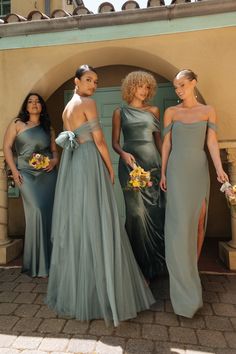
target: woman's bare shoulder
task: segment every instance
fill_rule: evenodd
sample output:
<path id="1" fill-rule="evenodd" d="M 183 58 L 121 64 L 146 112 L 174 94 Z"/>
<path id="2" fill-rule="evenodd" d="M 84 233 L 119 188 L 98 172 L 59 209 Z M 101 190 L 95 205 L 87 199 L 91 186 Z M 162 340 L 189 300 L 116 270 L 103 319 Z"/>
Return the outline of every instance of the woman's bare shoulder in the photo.
<path id="1" fill-rule="evenodd" d="M 152 113 L 155 117 L 155 118 L 159 120 L 160 114 L 160 109 L 156 106 L 148 106 L 148 109 L 147 110 Z"/>

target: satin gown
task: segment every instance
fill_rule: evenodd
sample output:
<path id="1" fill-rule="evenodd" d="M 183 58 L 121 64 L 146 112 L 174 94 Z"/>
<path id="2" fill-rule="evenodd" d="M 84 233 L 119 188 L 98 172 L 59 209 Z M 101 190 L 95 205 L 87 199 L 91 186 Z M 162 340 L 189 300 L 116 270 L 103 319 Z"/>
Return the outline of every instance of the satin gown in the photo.
<path id="1" fill-rule="evenodd" d="M 165 259 L 164 232 L 165 204 L 165 197 L 159 186 L 160 178 L 160 160 L 158 152 L 155 145 L 153 133 L 160 131 L 160 123 L 151 112 L 128 106 L 121 108 L 121 126 L 124 138 L 123 150 L 131 154 L 135 157 L 137 164 L 147 171 L 151 171 L 153 186 L 137 191 L 127 190 L 127 184 L 130 177 L 129 174 L 131 170 L 120 157 L 119 164 L 119 178 L 124 196 L 126 208 L 126 220 L 125 225 L 135 257 L 146 279 L 151 280 L 166 271 Z"/>
<path id="2" fill-rule="evenodd" d="M 83 124 L 73 132 L 62 132 L 55 141 L 64 148 L 59 170 L 55 196 L 52 226 L 53 249 L 46 302 L 48 306 L 60 314 L 72 317 L 84 321 L 100 318 L 117 326 L 120 321 L 135 317 L 138 312 L 149 308 L 155 300 L 146 284 L 133 255 L 126 232 L 120 226 L 118 212 L 113 189 L 107 169 L 95 144 L 91 132 L 100 128 L 98 121 L 94 120 Z"/>
<path id="3" fill-rule="evenodd" d="M 201 208 L 204 200 L 208 208 L 210 182 L 209 177 L 208 163 L 204 147 L 207 129 L 216 129 L 215 125 L 206 121 L 201 121 L 194 123 L 184 123 L 180 121 L 175 121 L 164 129 L 164 135 L 171 131 L 172 135 L 172 149 L 168 159 L 167 170 L 167 202 L 165 228 L 166 254 L 166 258 L 170 282 L 170 296 L 173 307 L 176 314 L 191 318 L 203 304 L 202 299 L 202 292 L 200 279 L 198 271 L 197 249 L 198 229 L 198 223 Z"/>
<path id="4" fill-rule="evenodd" d="M 29 160 L 32 154 L 37 152 L 52 158 L 50 147 L 50 134 L 47 134 L 41 126 L 36 127 L 28 128 L 18 134 L 15 141 L 15 145 L 17 156 L 17 166 L 23 178 L 23 184 L 19 187 L 23 202 L 26 226 L 25 233 L 24 245 L 23 264 L 22 271 L 33 277 L 40 276 L 44 277 L 48 276 L 50 263 L 51 249 L 50 232 L 51 234 L 51 222 L 55 188 L 57 175 L 57 171 L 54 169 L 50 172 L 35 169 L 29 165 Z"/>

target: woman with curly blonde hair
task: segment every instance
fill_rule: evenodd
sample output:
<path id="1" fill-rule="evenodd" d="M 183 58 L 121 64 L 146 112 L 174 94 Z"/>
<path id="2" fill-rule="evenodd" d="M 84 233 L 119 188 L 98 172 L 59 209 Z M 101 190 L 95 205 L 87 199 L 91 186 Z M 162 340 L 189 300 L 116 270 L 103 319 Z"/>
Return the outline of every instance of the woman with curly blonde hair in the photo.
<path id="1" fill-rule="evenodd" d="M 161 141 L 159 114 L 159 108 L 151 105 L 147 102 L 154 96 L 157 86 L 156 80 L 153 75 L 144 71 L 135 71 L 128 74 L 125 78 L 122 84 L 122 97 L 127 104 L 115 110 L 113 114 L 113 128 L 112 139 L 113 149 L 120 155 L 119 166 L 119 179 L 123 190 L 126 207 L 126 221 L 125 226 L 137 261 L 145 277 L 148 281 L 154 278 L 165 270 L 164 247 L 164 199 L 159 187 L 160 175 L 160 155 L 162 142 Z M 136 166 L 140 166 L 146 171 L 151 171 L 151 181 L 150 186 L 144 189 L 133 190 L 127 188 L 130 171 Z M 124 137 L 124 145 L 120 146 L 120 140 L 121 130 Z"/>

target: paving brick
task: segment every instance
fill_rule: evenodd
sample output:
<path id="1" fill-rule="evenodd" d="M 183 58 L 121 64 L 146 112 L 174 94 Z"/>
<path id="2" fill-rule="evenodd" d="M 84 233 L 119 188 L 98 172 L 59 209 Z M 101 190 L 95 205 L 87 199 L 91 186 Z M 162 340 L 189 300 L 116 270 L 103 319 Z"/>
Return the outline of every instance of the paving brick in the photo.
<path id="1" fill-rule="evenodd" d="M 45 294 L 38 294 L 40 295 L 35 294 L 37 295 L 34 301 L 35 304 L 44 305 L 45 303 Z"/>
<path id="2" fill-rule="evenodd" d="M 193 329 L 177 327 L 170 327 L 169 330 L 170 336 L 170 340 L 175 342 L 184 343 L 197 344 L 197 338 L 194 330 Z"/>
<path id="3" fill-rule="evenodd" d="M 213 316 L 206 316 L 205 319 L 207 328 L 212 329 L 223 331 L 229 331 L 233 330 L 232 324 L 231 323 L 229 319 L 225 317 Z"/>
<path id="4" fill-rule="evenodd" d="M 232 324 L 236 332 L 236 318 L 230 318 Z"/>
<path id="5" fill-rule="evenodd" d="M 20 351 L 19 350 L 10 348 L 11 349 L 7 348 L 2 348 L 0 343 L 0 354 L 20 354 Z"/>
<path id="6" fill-rule="evenodd" d="M 166 300 L 165 303 L 165 311 L 167 312 L 174 313 L 173 307 L 170 300 Z"/>
<path id="7" fill-rule="evenodd" d="M 154 312 L 150 311 L 144 311 L 140 313 L 139 313 L 137 317 L 133 319 L 132 318 L 132 322 L 143 323 L 153 323 L 154 321 Z"/>
<path id="8" fill-rule="evenodd" d="M 229 332 L 227 333 L 226 331 L 225 336 L 226 340 L 230 348 L 235 348 L 236 350 L 236 332 Z"/>
<path id="9" fill-rule="evenodd" d="M 202 329 L 204 330 L 197 330 L 197 334 L 199 341 L 201 345 L 219 348 L 226 348 L 227 346 L 224 336 L 222 333 L 222 332 L 214 330 L 206 330 Z"/>
<path id="10" fill-rule="evenodd" d="M 0 330 L 3 331 L 7 331 L 13 328 L 13 327 L 19 319 L 18 317 L 14 316 L 6 316 L 2 315 L 1 317 L 0 315 Z"/>
<path id="11" fill-rule="evenodd" d="M 0 295 L 0 303 L 5 302 L 5 303 L 9 303 L 13 302 L 16 298 L 18 294 L 18 293 L 3 291 L 5 292 L 1 292 Z"/>
<path id="12" fill-rule="evenodd" d="M 204 291 L 202 292 L 203 302 L 212 303 L 217 303 L 219 302 L 219 298 L 217 293 L 216 292 L 208 291 Z"/>
<path id="13" fill-rule="evenodd" d="M 47 283 L 39 283 L 41 284 L 37 284 L 35 288 L 34 287 L 33 292 L 40 293 L 46 293 L 47 291 Z"/>
<path id="14" fill-rule="evenodd" d="M 31 283 L 31 282 L 33 283 L 34 282 L 34 278 L 31 277 L 25 274 L 19 274 L 21 275 L 17 278 L 17 282 L 19 283 L 24 282 Z"/>
<path id="15" fill-rule="evenodd" d="M 10 347 L 14 341 L 15 341 L 17 337 L 16 335 L 4 334 L 0 334 L 0 347 Z M 1 354 L 1 350 L 0 352 Z"/>
<path id="16" fill-rule="evenodd" d="M 217 282 L 221 283 L 225 284 L 223 283 L 228 283 L 229 280 L 227 276 L 225 275 L 215 275 L 215 274 L 213 275 L 209 274 L 207 275 L 208 281 L 213 282 Z"/>
<path id="17" fill-rule="evenodd" d="M 116 328 L 115 333 L 115 334 L 122 337 L 135 338 L 139 338 L 141 334 L 141 328 L 140 324 L 136 323 L 128 322 L 123 322 Z"/>
<path id="18" fill-rule="evenodd" d="M 123 354 L 123 349 L 125 345 L 125 340 L 121 338 L 113 337 L 102 337 L 96 344 L 95 353 L 98 354 Z"/>
<path id="19" fill-rule="evenodd" d="M 223 284 L 219 282 L 205 282 L 203 286 L 203 287 L 205 291 L 216 292 L 225 292 L 225 289 L 224 284 Z"/>
<path id="20" fill-rule="evenodd" d="M 236 289 L 236 282 L 233 283 L 229 282 L 224 284 L 225 291 L 232 291 L 233 292 L 234 291 L 235 293 Z"/>
<path id="21" fill-rule="evenodd" d="M 186 354 L 185 347 L 185 345 L 179 343 L 169 342 L 161 342 L 157 341 L 159 342 L 155 342 L 155 354 Z M 199 353 L 193 353 L 196 354 L 201 354 Z"/>
<path id="22" fill-rule="evenodd" d="M 213 314 L 212 305 L 209 303 L 204 303 L 202 308 L 197 311 L 197 314 L 200 315 L 211 315 Z"/>
<path id="23" fill-rule="evenodd" d="M 124 354 L 140 354 L 140 352 L 143 354 L 152 354 L 153 352 L 154 346 L 154 342 L 149 340 L 137 339 L 129 339 L 126 345 Z"/>
<path id="24" fill-rule="evenodd" d="M 27 293 L 21 293 L 15 298 L 14 302 L 17 303 L 29 304 L 33 303 L 37 295 L 38 294 L 31 293 L 25 292 Z"/>
<path id="25" fill-rule="evenodd" d="M 60 333 L 63 328 L 65 324 L 66 320 L 62 319 L 45 319 L 40 326 L 38 331 L 42 333 Z"/>
<path id="26" fill-rule="evenodd" d="M 100 336 L 105 335 L 109 335 L 113 334 L 114 330 L 114 329 L 113 325 L 107 326 L 103 320 L 93 320 L 90 325 L 89 332 L 90 334 Z"/>
<path id="27" fill-rule="evenodd" d="M 231 292 L 220 293 L 219 295 L 220 297 L 221 302 L 231 304 L 236 304 L 236 293 L 231 291 Z"/>
<path id="28" fill-rule="evenodd" d="M 142 328 L 142 336 L 144 339 L 155 340 L 161 340 L 165 341 L 168 340 L 168 334 L 166 326 L 156 325 L 144 324 Z"/>
<path id="29" fill-rule="evenodd" d="M 14 291 L 19 292 L 31 292 L 36 286 L 37 285 L 31 282 L 30 284 L 30 282 L 28 283 L 24 282 L 26 283 L 19 283 L 14 290 Z"/>
<path id="30" fill-rule="evenodd" d="M 163 312 L 164 310 L 164 305 L 165 307 L 164 300 L 156 300 L 156 302 L 151 306 L 151 310 L 154 311 Z"/>
<path id="31" fill-rule="evenodd" d="M 180 323 L 182 327 L 195 328 L 199 329 L 206 328 L 206 325 L 203 316 L 200 316 L 196 315 L 192 318 L 185 318 L 181 316 L 180 319 Z"/>
<path id="32" fill-rule="evenodd" d="M 83 322 L 76 320 L 68 320 L 63 330 L 63 333 L 72 334 L 83 334 L 87 333 L 89 327 L 89 323 L 87 322 Z"/>
<path id="33" fill-rule="evenodd" d="M 8 315 L 14 312 L 17 307 L 17 304 L 11 303 L 0 303 L 0 315 Z"/>
<path id="34" fill-rule="evenodd" d="M 10 291 L 14 289 L 17 285 L 15 282 L 0 282 L 0 291 Z"/>
<path id="35" fill-rule="evenodd" d="M 33 318 L 23 318 L 18 321 L 14 328 L 15 331 L 28 332 L 36 331 L 40 324 L 42 320 L 41 319 Z"/>
<path id="36" fill-rule="evenodd" d="M 40 306 L 35 304 L 23 304 L 19 306 L 15 312 L 15 316 L 16 315 L 20 317 L 33 317 L 38 310 Z"/>
<path id="37" fill-rule="evenodd" d="M 9 274 L 3 273 L 2 275 L 1 273 L 0 280 L 2 282 L 12 282 L 16 280 L 19 276 L 19 274 Z"/>
<path id="38" fill-rule="evenodd" d="M 34 350 L 25 350 L 20 353 L 22 354 L 48 354 L 48 353 L 44 351 Z"/>
<path id="39" fill-rule="evenodd" d="M 18 349 L 32 349 L 30 350 L 38 349 L 39 346 L 42 341 L 43 338 L 34 334 L 27 335 L 25 334 L 23 335 L 21 335 L 17 338 L 12 347 Z"/>
<path id="40" fill-rule="evenodd" d="M 217 350 L 216 348 L 215 354 L 235 354 L 235 349 L 219 349 Z M 210 354 L 212 354 L 211 352 Z"/>
<path id="41" fill-rule="evenodd" d="M 55 336 L 56 337 L 50 338 L 44 338 L 41 343 L 39 347 L 39 350 L 50 351 L 66 351 L 66 349 L 69 343 L 69 339 L 67 338 L 59 338 Z"/>
<path id="42" fill-rule="evenodd" d="M 88 336 L 84 336 L 82 337 L 75 337 L 71 339 L 70 339 L 67 350 L 68 352 L 77 353 L 86 353 L 86 354 L 91 352 L 91 353 L 95 351 L 96 344 L 97 342 L 97 338 L 95 337 Z"/>
<path id="43" fill-rule="evenodd" d="M 43 318 L 47 319 L 45 318 L 56 318 L 57 316 L 57 315 L 54 311 L 50 309 L 46 306 L 41 306 L 35 317 Z"/>
<path id="44" fill-rule="evenodd" d="M 225 316 L 227 316 L 236 317 L 236 306 L 232 304 L 218 303 L 214 304 L 212 304 L 213 311 L 214 311 L 216 315 Z"/>
<path id="45" fill-rule="evenodd" d="M 155 323 L 158 324 L 169 326 L 178 326 L 179 324 L 178 318 L 175 314 L 163 312 L 159 312 L 161 313 L 156 313 L 155 318 Z"/>

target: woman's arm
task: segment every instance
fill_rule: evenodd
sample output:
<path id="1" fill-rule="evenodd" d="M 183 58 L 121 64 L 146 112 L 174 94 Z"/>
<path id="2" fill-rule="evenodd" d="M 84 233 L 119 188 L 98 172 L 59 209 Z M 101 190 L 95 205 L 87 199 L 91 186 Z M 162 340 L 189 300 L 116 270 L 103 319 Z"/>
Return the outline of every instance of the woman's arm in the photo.
<path id="1" fill-rule="evenodd" d="M 110 156 L 108 149 L 102 129 L 97 129 L 92 132 L 94 142 L 109 172 L 112 183 L 114 184 L 114 173 Z M 96 102 L 92 99 L 88 99 L 85 104 L 84 107 L 84 112 L 88 121 L 94 121 L 98 116 L 97 108 L 96 106 Z"/>
<path id="2" fill-rule="evenodd" d="M 19 186 L 23 183 L 23 178 L 16 166 L 13 155 L 12 149 L 15 139 L 17 135 L 17 122 L 13 121 L 14 122 L 11 122 L 7 129 L 5 133 L 3 144 L 3 149 L 6 161 L 8 165 L 12 172 L 13 178 L 15 183 Z"/>
<path id="3" fill-rule="evenodd" d="M 134 168 L 135 159 L 133 155 L 124 151 L 121 147 L 120 144 L 121 124 L 121 120 L 120 109 L 118 108 L 113 112 L 112 123 L 112 146 L 114 150 L 118 153 L 124 162 L 132 168 Z"/>
<path id="4" fill-rule="evenodd" d="M 162 145 L 162 160 L 161 173 L 160 188 L 164 191 L 166 191 L 167 190 L 166 173 L 167 164 L 172 145 L 171 140 L 171 131 L 165 135 Z M 168 126 L 172 121 L 173 112 L 173 108 L 171 107 L 165 111 L 164 118 L 164 128 Z"/>
<path id="5" fill-rule="evenodd" d="M 227 175 L 224 171 L 222 165 L 222 163 L 220 157 L 220 153 L 217 138 L 216 132 L 212 129 L 208 127 L 207 138 L 207 144 L 213 163 L 215 167 L 217 176 L 217 180 L 222 183 L 223 183 L 229 180 Z M 209 122 L 212 123 L 216 124 L 216 113 L 213 107 L 210 107 L 209 116 Z"/>
<path id="6" fill-rule="evenodd" d="M 155 144 L 158 151 L 161 157 L 162 151 L 162 139 L 160 130 L 153 133 L 154 139 Z M 156 120 L 158 125 L 160 126 L 160 111 L 158 107 L 154 106 L 152 106 L 151 109 L 151 111 L 155 117 Z"/>

